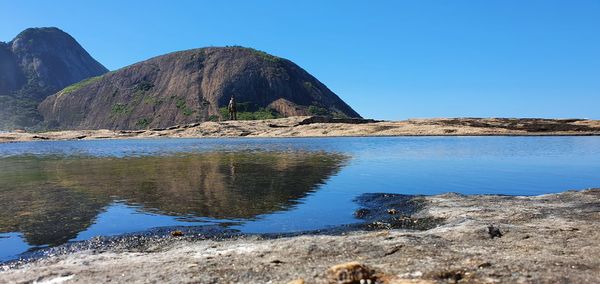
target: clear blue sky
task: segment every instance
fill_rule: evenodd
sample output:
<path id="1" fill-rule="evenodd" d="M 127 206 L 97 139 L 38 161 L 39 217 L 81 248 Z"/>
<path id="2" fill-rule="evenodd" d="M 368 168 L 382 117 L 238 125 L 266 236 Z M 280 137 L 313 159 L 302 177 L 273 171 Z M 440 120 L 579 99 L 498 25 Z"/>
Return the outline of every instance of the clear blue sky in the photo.
<path id="1" fill-rule="evenodd" d="M 466 116 L 489 117 L 582 117 L 600 119 L 600 0 L 508 0 L 464 1 L 460 0 L 366 1 L 159 1 L 146 0 L 60 1 L 0 0 L 0 40 L 8 41 L 26 27 L 56 26 L 71 34 L 99 61 L 112 70 L 167 52 L 207 46 L 241 45 L 256 48 L 294 61 L 328 86 L 365 117 L 384 119 L 401 119 L 415 117 L 457 117 Z"/>

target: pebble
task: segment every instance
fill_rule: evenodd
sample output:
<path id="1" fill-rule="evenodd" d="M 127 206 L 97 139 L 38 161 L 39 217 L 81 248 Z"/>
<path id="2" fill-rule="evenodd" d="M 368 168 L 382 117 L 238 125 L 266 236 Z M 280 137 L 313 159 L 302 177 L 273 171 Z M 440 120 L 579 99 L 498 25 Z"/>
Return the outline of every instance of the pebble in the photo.
<path id="1" fill-rule="evenodd" d="M 363 208 L 359 209 L 354 212 L 354 216 L 357 218 L 363 218 L 367 216 L 370 212 L 370 210 L 368 209 Z"/>
<path id="2" fill-rule="evenodd" d="M 370 281 L 375 280 L 373 276 L 374 272 L 373 270 L 363 265 L 358 262 L 350 262 L 346 263 L 335 265 L 329 268 L 326 273 L 326 276 L 328 283 L 348 284 L 367 283 L 373 283 Z M 370 282 L 363 282 L 368 280 Z"/>
<path id="3" fill-rule="evenodd" d="M 492 225 L 488 226 L 488 233 L 493 240 L 496 237 L 501 238 L 503 235 L 499 228 Z"/>

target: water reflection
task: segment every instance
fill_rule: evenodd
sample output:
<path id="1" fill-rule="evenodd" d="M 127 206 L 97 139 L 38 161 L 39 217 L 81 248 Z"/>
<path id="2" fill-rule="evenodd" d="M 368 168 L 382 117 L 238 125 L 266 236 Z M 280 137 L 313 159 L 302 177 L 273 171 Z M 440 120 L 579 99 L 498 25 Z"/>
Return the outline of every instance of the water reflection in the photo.
<path id="1" fill-rule="evenodd" d="M 205 153 L 158 157 L 154 156 L 121 158 L 103 157 L 19 156 L 0 159 L 0 200 L 4 203 L 0 207 L 0 233 L 20 232 L 29 245 L 57 245 L 72 239 L 91 225 L 99 214 L 116 201 L 134 205 L 142 211 L 174 216 L 178 216 L 180 220 L 194 220 L 198 218 L 231 219 L 252 219 L 259 215 L 288 209 L 309 193 L 315 190 L 340 169 L 347 159 L 345 155 L 317 152 L 233 152 L 229 153 Z"/>

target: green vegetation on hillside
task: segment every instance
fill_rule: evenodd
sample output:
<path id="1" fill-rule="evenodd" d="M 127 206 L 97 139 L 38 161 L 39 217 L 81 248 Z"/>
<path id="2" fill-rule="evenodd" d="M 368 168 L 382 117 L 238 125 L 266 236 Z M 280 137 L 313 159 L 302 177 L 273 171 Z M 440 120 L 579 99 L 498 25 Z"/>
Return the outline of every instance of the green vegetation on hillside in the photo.
<path id="1" fill-rule="evenodd" d="M 139 119 L 136 123 L 136 126 L 140 128 L 147 128 L 150 123 L 151 123 L 152 119 L 145 118 L 141 118 L 143 119 Z"/>
<path id="2" fill-rule="evenodd" d="M 176 101 L 176 107 L 181 110 L 182 110 L 184 115 L 187 116 L 188 116 L 192 115 L 195 111 L 187 106 L 185 99 L 186 98 L 179 97 L 175 97 Z"/>
<path id="3" fill-rule="evenodd" d="M 132 110 L 127 104 L 117 103 L 113 105 L 111 110 L 111 114 L 116 115 L 124 114 L 128 114 L 131 113 Z"/>
<path id="4" fill-rule="evenodd" d="M 165 100 L 157 98 L 148 96 L 146 97 L 144 97 L 143 101 L 144 103 L 149 105 L 158 106 L 165 102 L 163 101 Z"/>
<path id="5" fill-rule="evenodd" d="M 259 108 L 254 111 L 252 111 L 246 107 L 250 104 L 248 103 L 239 103 L 238 105 L 237 120 L 259 120 L 280 118 L 282 117 L 278 112 L 273 109 L 269 108 Z M 229 119 L 229 113 L 227 107 L 223 107 L 219 109 L 222 119 Z"/>
<path id="6" fill-rule="evenodd" d="M 314 105 L 312 105 L 308 107 L 308 109 L 309 113 L 315 115 L 322 115 L 320 116 L 330 115 L 330 111 L 325 108 L 316 106 Z"/>
<path id="7" fill-rule="evenodd" d="M 155 86 L 151 83 L 147 81 L 140 81 L 142 82 L 136 84 L 134 87 L 134 91 L 133 98 L 131 99 L 129 104 L 133 106 L 134 107 L 138 105 L 143 101 L 145 102 L 147 101 L 149 97 L 147 97 L 147 92 Z"/>
<path id="8" fill-rule="evenodd" d="M 303 84 L 307 91 L 308 91 L 312 92 L 314 87 L 312 83 L 307 81 L 308 82 L 304 82 Z"/>
<path id="9" fill-rule="evenodd" d="M 263 51 L 258 50 L 250 48 L 249 48 L 254 54 L 269 62 L 277 63 L 282 60 L 281 59 L 280 57 L 274 56 Z"/>
<path id="10" fill-rule="evenodd" d="M 37 110 L 37 106 L 38 102 L 36 100 L 28 98 L 17 98 L 10 96 L 1 95 L 0 98 L 0 130 L 5 129 L 26 128 L 33 127 L 43 120 L 43 118 Z"/>
<path id="11" fill-rule="evenodd" d="M 101 79 L 102 76 L 94 76 L 96 77 L 91 77 L 83 80 L 66 87 L 59 93 L 63 94 L 68 94 L 76 91 L 84 87 Z"/>
<path id="12" fill-rule="evenodd" d="M 338 111 L 334 111 L 332 114 L 332 117 L 335 118 L 341 118 L 343 119 L 350 118 L 349 116 L 343 113 Z"/>
<path id="13" fill-rule="evenodd" d="M 154 87 L 154 86 L 155 85 L 148 81 L 141 81 L 140 83 L 136 84 L 135 88 L 136 92 L 144 92 L 148 91 Z"/>
<path id="14" fill-rule="evenodd" d="M 324 116 L 330 116 L 334 118 L 348 118 L 350 117 L 345 114 L 337 110 L 332 110 L 322 107 L 314 105 L 312 105 L 308 107 L 308 109 L 309 113 L 313 115 Z"/>

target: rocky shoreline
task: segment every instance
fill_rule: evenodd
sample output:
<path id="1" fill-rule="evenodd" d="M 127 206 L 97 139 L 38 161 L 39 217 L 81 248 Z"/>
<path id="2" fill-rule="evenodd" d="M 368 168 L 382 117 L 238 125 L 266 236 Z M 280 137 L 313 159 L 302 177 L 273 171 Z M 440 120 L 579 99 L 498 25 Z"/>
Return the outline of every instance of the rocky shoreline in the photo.
<path id="1" fill-rule="evenodd" d="M 0 143 L 5 142 L 56 140 L 124 139 L 157 138 L 161 137 L 178 138 L 224 137 L 332 137 L 355 136 L 559 136 L 563 135 L 572 136 L 581 136 L 600 135 L 600 121 L 596 120 L 576 119 L 522 119 L 500 118 L 450 118 L 428 119 L 413 119 L 402 121 L 380 121 L 365 119 L 335 119 L 324 117 L 306 117 L 301 116 L 267 120 L 230 121 L 195 123 L 186 125 L 176 125 L 172 127 L 140 130 L 74 130 L 54 131 L 34 133 L 22 131 L 16 131 L 5 133 L 0 133 Z"/>
<path id="2" fill-rule="evenodd" d="M 388 194 L 368 195 L 359 200 L 363 208 L 354 213 L 365 221 L 347 230 L 336 229 L 293 235 L 239 235 L 232 231 L 228 237 L 210 237 L 191 231 L 173 231 L 113 239 L 95 240 L 97 246 L 56 252 L 30 262 L 3 264 L 0 274 L 1 282 L 16 283 L 45 282 L 50 283 L 139 282 L 206 283 L 465 283 L 600 283 L 600 213 L 600 188 L 536 196 L 464 195 L 450 193 L 441 195 L 412 197 Z"/>

